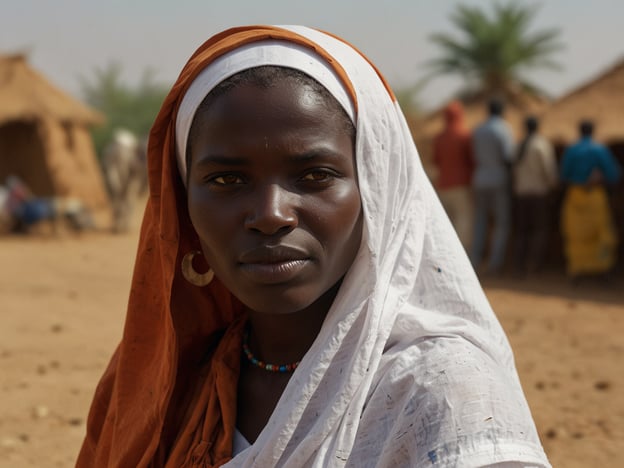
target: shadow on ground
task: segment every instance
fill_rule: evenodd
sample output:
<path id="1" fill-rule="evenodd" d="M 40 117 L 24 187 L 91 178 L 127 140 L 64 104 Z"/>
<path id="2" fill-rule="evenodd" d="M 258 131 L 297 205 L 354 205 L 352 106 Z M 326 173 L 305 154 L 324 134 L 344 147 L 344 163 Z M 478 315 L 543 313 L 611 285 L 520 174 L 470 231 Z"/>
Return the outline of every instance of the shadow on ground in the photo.
<path id="1" fill-rule="evenodd" d="M 493 277 L 482 278 L 481 283 L 485 289 L 498 289 L 518 291 L 545 296 L 555 296 L 575 300 L 590 301 L 624 306 L 624 275 L 620 274 L 613 275 L 607 279 L 594 277 L 581 278 L 572 282 L 563 272 L 553 271 L 547 271 L 528 277 L 518 278 L 509 274 Z"/>

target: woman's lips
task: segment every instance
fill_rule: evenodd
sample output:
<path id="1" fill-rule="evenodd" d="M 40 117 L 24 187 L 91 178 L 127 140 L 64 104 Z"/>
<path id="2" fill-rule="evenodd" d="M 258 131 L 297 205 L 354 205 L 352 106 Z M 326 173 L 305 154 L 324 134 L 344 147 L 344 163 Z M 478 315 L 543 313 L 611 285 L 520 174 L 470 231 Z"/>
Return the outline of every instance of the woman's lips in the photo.
<path id="1" fill-rule="evenodd" d="M 263 284 L 276 284 L 286 282 L 293 279 L 310 261 L 309 259 L 296 259 L 270 263 L 241 263 L 240 266 L 244 275 L 255 282 Z"/>
<path id="2" fill-rule="evenodd" d="M 308 253 L 298 248 L 282 245 L 274 246 L 263 246 L 252 249 L 245 252 L 240 256 L 239 265 L 244 275 L 252 281 L 262 284 L 276 284 L 286 282 L 296 277 L 301 271 L 311 260 Z"/>

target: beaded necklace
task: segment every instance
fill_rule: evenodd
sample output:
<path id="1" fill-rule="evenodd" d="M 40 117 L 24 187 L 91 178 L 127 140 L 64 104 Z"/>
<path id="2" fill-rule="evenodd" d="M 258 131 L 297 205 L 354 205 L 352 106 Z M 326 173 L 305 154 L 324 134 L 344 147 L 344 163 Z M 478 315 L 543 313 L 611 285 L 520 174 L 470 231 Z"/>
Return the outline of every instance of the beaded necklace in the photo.
<path id="1" fill-rule="evenodd" d="M 256 358 L 251 351 L 248 344 L 249 335 L 249 331 L 246 331 L 243 338 L 243 350 L 245 355 L 247 359 L 251 364 L 264 370 L 272 372 L 287 373 L 293 372 L 299 364 L 300 360 L 290 364 L 285 364 L 279 365 L 266 363 Z"/>

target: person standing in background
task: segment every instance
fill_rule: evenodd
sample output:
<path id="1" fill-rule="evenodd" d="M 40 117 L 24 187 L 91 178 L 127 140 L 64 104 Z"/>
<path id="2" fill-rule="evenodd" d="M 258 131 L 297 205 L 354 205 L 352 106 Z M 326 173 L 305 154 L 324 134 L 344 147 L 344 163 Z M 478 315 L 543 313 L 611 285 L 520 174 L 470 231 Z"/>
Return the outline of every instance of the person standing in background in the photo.
<path id="1" fill-rule="evenodd" d="M 491 215 L 493 222 L 493 232 L 486 272 L 490 274 L 499 273 L 503 266 L 511 222 L 511 206 L 509 186 L 510 182 L 509 169 L 513 160 L 513 153 L 514 145 L 511 131 L 503 118 L 504 104 L 499 100 L 493 99 L 488 102 L 489 118 L 475 130 L 472 136 L 474 157 L 476 164 L 472 179 L 475 199 L 475 210 L 474 231 L 470 256 L 474 268 L 478 271 L 484 256 L 488 234 L 489 220 Z"/>
<path id="2" fill-rule="evenodd" d="M 147 188 L 147 172 L 144 153 L 146 149 L 146 141 L 140 142 L 132 132 L 126 129 L 121 128 L 115 130 L 111 141 L 104 149 L 102 157 L 102 166 L 110 197 L 113 210 L 113 216 L 112 231 L 116 233 L 124 233 L 129 230 L 132 216 L 138 198 Z"/>
<path id="3" fill-rule="evenodd" d="M 607 186 L 617 183 L 621 176 L 621 168 L 608 148 L 592 139 L 594 124 L 589 121 L 582 121 L 579 126 L 580 140 L 565 151 L 561 165 L 561 179 L 567 186 L 562 208 L 562 234 L 564 241 L 564 251 L 567 262 L 567 273 L 573 280 L 583 275 L 608 274 L 614 266 L 616 259 L 617 237 L 609 204 Z"/>
<path id="4" fill-rule="evenodd" d="M 516 212 L 516 223 L 514 249 L 514 267 L 518 275 L 537 271 L 541 267 L 546 251 L 550 229 L 551 208 L 549 195 L 558 182 L 557 165 L 553 148 L 550 142 L 538 133 L 538 120 L 533 116 L 528 116 L 525 121 L 526 135 L 519 145 L 513 170 L 513 189 Z"/>
<path id="5" fill-rule="evenodd" d="M 434 163 L 438 170 L 438 177 L 436 187 L 440 200 L 455 229 L 462 244 L 467 251 L 472 237 L 473 221 L 473 204 L 470 184 L 474 165 L 471 137 L 464 123 L 464 112 L 462 104 L 458 101 L 451 101 L 444 110 L 445 128 L 434 138 L 433 155 Z"/>

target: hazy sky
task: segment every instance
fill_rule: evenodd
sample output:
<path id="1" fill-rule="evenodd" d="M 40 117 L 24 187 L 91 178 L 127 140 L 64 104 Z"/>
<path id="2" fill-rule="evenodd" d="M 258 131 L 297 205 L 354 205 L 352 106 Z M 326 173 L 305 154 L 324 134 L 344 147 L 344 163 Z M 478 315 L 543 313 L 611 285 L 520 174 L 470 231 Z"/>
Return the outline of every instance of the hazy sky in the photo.
<path id="1" fill-rule="evenodd" d="M 122 64 L 126 81 L 134 84 L 147 68 L 154 69 L 158 81 L 171 84 L 194 49 L 211 35 L 230 26 L 249 24 L 302 24 L 328 30 L 350 41 L 370 57 L 396 89 L 411 84 L 423 75 L 423 63 L 434 56 L 437 51 L 428 38 L 434 32 L 452 32 L 449 13 L 460 3 L 486 6 L 494 2 L 486 0 L 459 1 L 451 0 L 318 0 L 308 1 L 286 0 L 112 0 L 0 0 L 0 53 L 27 51 L 32 64 L 58 86 L 80 98 L 80 75 L 90 77 L 96 67 L 102 67 L 114 60 Z M 565 68 L 561 71 L 536 71 L 528 76 L 556 97 L 588 79 L 624 56 L 624 0 L 516 0 L 520 3 L 540 6 L 535 23 L 536 29 L 555 27 L 560 29 L 565 49 L 556 57 Z M 425 105 L 432 106 L 448 98 L 461 82 L 457 79 L 441 78 L 426 86 L 420 97 Z"/>

